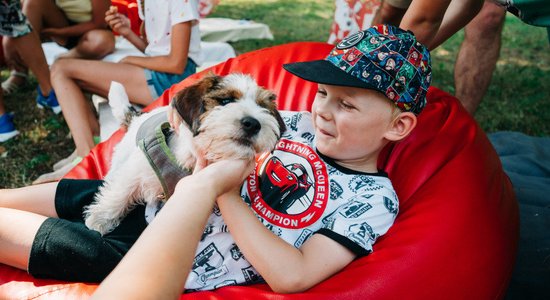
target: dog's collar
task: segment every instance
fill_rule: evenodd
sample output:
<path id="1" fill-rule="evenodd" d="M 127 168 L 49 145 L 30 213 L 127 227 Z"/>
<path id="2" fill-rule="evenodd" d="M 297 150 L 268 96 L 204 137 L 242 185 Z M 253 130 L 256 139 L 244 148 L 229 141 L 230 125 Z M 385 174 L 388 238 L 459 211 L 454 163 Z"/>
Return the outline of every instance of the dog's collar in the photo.
<path id="1" fill-rule="evenodd" d="M 164 111 L 156 114 L 147 119 L 139 128 L 136 138 L 136 142 L 138 146 L 144 153 L 150 165 L 153 169 L 163 188 L 163 194 L 160 198 L 168 199 L 173 193 L 177 182 L 182 178 L 191 174 L 191 170 L 181 168 L 168 144 L 174 133 L 169 124 L 166 113 Z"/>

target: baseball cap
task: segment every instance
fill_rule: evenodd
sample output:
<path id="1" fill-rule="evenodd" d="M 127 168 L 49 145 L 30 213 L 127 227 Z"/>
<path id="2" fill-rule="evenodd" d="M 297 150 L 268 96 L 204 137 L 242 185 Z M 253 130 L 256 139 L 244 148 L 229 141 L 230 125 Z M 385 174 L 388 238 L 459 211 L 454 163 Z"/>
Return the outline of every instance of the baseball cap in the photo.
<path id="1" fill-rule="evenodd" d="M 403 111 L 408 111 L 419 114 L 426 105 L 426 94 L 431 82 L 431 69 L 430 54 L 427 48 L 417 41 L 413 33 L 390 25 L 377 25 L 368 29 L 352 34 L 338 43 L 324 60 L 319 60 L 293 63 L 282 65 L 287 71 L 303 79 L 322 84 L 364 88 L 378 91 L 382 93 Z"/>

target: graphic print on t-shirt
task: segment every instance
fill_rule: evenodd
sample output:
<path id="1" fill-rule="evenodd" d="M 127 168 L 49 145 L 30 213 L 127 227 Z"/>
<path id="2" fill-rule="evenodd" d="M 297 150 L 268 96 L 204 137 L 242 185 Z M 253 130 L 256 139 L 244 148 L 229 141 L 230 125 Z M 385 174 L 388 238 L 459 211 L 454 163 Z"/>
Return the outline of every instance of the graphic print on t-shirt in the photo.
<path id="1" fill-rule="evenodd" d="M 260 171 L 250 175 L 247 180 L 248 192 L 251 198 L 251 205 L 257 214 L 272 224 L 280 227 L 296 229 L 303 228 L 317 221 L 321 216 L 329 199 L 329 184 L 326 166 L 321 160 L 318 154 L 310 147 L 304 144 L 282 138 L 278 143 L 275 151 L 276 155 L 265 157 L 259 164 Z"/>
<path id="2" fill-rule="evenodd" d="M 219 277 L 228 273 L 229 272 L 226 265 L 223 264 L 224 256 L 220 252 L 217 247 L 214 243 L 211 243 L 202 250 L 197 253 L 193 262 L 192 271 L 193 273 L 197 274 L 198 278 L 197 282 L 202 285 L 206 285 L 209 280 Z"/>

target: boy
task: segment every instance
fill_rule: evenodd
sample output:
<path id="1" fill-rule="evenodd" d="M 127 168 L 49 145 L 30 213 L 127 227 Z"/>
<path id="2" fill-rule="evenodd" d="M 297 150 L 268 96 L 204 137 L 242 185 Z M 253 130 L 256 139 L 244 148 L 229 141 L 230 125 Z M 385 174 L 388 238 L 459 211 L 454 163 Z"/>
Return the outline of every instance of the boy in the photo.
<path id="1" fill-rule="evenodd" d="M 408 32 L 389 26 L 378 26 L 356 34 L 340 42 L 325 60 L 285 65 L 286 69 L 299 76 L 320 84 L 311 112 L 283 112 L 288 129 L 272 154 L 266 154 L 258 159 L 254 173 L 248 175 L 242 188 L 239 183 L 246 173 L 247 163 L 217 162 L 180 181 L 172 198 L 159 213 L 124 261 L 113 273 L 98 292 L 106 291 L 111 295 L 128 285 L 119 283 L 123 281 L 132 282 L 132 289 L 142 297 L 146 295 L 164 296 L 181 292 L 184 286 L 188 290 L 205 290 L 233 284 L 247 284 L 265 280 L 274 291 L 284 293 L 303 291 L 336 273 L 356 258 L 371 253 L 374 241 L 390 228 L 398 212 L 398 200 L 386 174 L 376 169 L 378 154 L 387 143 L 402 140 L 416 126 L 416 115 L 423 109 L 431 75 L 429 52 Z M 34 244 L 31 251 L 29 270 L 33 275 Z M 218 203 L 212 214 L 208 215 L 214 203 Z M 0 222 L 0 237 L 5 230 Z M 0 252 L 0 262 L 7 263 Z M 66 180 L 58 185 L 69 185 Z M 0 197 L 1 207 L 6 202 Z"/>

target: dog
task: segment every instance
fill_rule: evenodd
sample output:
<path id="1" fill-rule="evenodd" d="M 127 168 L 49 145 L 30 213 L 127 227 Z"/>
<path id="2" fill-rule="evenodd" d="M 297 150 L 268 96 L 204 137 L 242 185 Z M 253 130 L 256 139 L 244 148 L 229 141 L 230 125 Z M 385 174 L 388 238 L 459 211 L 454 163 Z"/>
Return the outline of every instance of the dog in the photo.
<path id="1" fill-rule="evenodd" d="M 92 204 L 86 207 L 84 213 L 86 226 L 104 235 L 119 225 L 122 218 L 137 204 L 148 204 L 157 205 L 169 198 L 177 182 L 181 177 L 191 174 L 198 154 L 202 154 L 207 161 L 212 162 L 224 159 L 251 159 L 257 154 L 272 151 L 286 127 L 276 107 L 275 94 L 257 85 L 251 76 L 235 73 L 223 77 L 211 74 L 176 94 L 171 103 L 175 117 L 182 121 L 176 131 L 169 126 L 166 106 L 138 116 L 131 112 L 125 92 L 113 93 L 113 84 L 109 93 L 109 101 L 115 116 L 128 131 L 114 150 L 110 169 Z M 160 146 L 150 140 L 157 140 L 159 133 L 166 137 L 165 143 L 161 138 Z M 165 178 L 158 174 L 163 172 L 159 169 L 167 169 Z M 146 124 L 155 123 L 154 130 L 144 129 L 151 126 Z M 157 149 L 169 149 L 168 153 L 159 153 Z M 149 162 L 159 160 L 156 165 Z M 156 150 L 144 151 L 149 147 Z"/>

